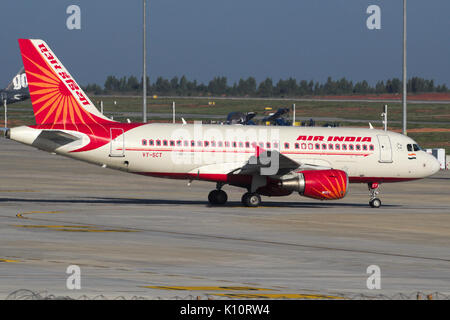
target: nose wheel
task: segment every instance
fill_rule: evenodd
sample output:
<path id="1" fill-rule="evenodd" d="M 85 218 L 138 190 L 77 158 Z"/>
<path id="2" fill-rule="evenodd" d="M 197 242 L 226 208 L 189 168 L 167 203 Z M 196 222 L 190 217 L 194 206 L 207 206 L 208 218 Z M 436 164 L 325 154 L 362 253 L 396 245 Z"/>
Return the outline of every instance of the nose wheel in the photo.
<path id="1" fill-rule="evenodd" d="M 375 198 L 369 201 L 369 205 L 373 208 L 379 208 L 381 205 L 381 200 L 379 198 Z"/>
<path id="2" fill-rule="evenodd" d="M 208 201 L 209 199 L 210 204 L 215 205 L 222 205 L 226 203 L 228 199 L 228 197 L 225 191 L 216 189 L 211 191 L 208 196 Z"/>
<path id="3" fill-rule="evenodd" d="M 373 208 L 379 208 L 381 205 L 381 201 L 377 196 L 380 192 L 378 183 L 369 183 L 368 186 L 369 190 L 369 194 L 370 198 L 369 205 Z"/>

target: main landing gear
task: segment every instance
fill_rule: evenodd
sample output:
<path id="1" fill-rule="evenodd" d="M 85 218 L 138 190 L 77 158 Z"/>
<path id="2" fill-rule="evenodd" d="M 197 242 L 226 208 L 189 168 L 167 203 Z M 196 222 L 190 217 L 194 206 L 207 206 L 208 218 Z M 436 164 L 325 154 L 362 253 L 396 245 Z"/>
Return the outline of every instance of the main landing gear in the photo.
<path id="1" fill-rule="evenodd" d="M 211 191 L 208 196 L 208 201 L 209 199 L 210 204 L 215 205 L 222 205 L 226 203 L 228 199 L 228 197 L 225 191 L 221 190 L 222 185 L 218 183 L 216 189 Z"/>
<path id="2" fill-rule="evenodd" d="M 221 190 L 222 185 L 221 184 L 217 184 L 217 188 L 216 189 L 211 191 L 208 196 L 209 203 L 212 205 L 223 205 L 227 202 L 228 198 L 228 197 L 225 191 Z M 259 194 L 255 192 L 248 192 L 243 195 L 241 200 L 243 205 L 247 207 L 258 207 L 261 203 L 261 198 Z"/>
<path id="3" fill-rule="evenodd" d="M 248 192 L 243 195 L 241 200 L 243 205 L 249 207 L 258 207 L 261 203 L 261 198 L 259 194 L 257 193 Z"/>
<path id="4" fill-rule="evenodd" d="M 368 185 L 370 198 L 369 205 L 373 208 L 379 208 L 381 205 L 381 200 L 376 196 L 380 193 L 379 188 L 379 184 L 377 183 L 369 183 Z"/>

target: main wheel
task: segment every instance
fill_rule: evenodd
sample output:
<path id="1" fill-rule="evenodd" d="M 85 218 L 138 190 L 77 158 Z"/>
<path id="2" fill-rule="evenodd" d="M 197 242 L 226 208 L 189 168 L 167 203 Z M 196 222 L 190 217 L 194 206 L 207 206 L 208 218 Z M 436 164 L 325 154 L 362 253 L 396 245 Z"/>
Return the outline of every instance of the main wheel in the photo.
<path id="1" fill-rule="evenodd" d="M 252 193 L 248 192 L 244 194 L 242 198 L 242 202 L 245 206 L 250 207 L 258 207 L 261 203 L 261 197 L 256 193 Z"/>
<path id="2" fill-rule="evenodd" d="M 372 208 L 379 208 L 381 205 L 381 200 L 377 198 L 373 198 L 375 199 L 372 199 L 369 203 Z"/>
<path id="3" fill-rule="evenodd" d="M 211 204 L 218 205 L 222 205 L 226 203 L 228 198 L 226 192 L 225 192 L 222 190 L 213 190 L 209 193 L 208 198 L 208 199 Z"/>

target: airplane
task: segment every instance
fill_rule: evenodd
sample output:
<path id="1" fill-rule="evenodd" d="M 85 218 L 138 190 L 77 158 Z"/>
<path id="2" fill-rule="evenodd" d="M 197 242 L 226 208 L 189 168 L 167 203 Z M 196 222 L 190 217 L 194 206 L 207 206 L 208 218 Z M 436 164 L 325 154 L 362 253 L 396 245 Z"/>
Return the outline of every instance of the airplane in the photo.
<path id="1" fill-rule="evenodd" d="M 439 162 L 431 155 L 423 151 L 416 142 L 409 137 L 398 133 L 370 128 L 345 128 L 219 125 L 156 123 L 121 123 L 112 120 L 100 113 L 44 40 L 18 39 L 29 86 L 36 124 L 5 129 L 7 138 L 42 150 L 105 167 L 146 176 L 176 179 L 210 181 L 217 186 L 208 194 L 209 204 L 216 206 L 226 204 L 228 197 L 222 186 L 230 185 L 247 189 L 242 198 L 243 206 L 256 207 L 261 204 L 261 196 L 287 196 L 294 192 L 306 197 L 322 200 L 335 200 L 344 198 L 348 191 L 350 183 L 365 183 L 369 187 L 369 205 L 374 208 L 381 207 L 381 201 L 378 197 L 380 184 L 420 179 L 435 174 L 439 169 Z"/>
<path id="2" fill-rule="evenodd" d="M 22 101 L 27 99 L 30 97 L 28 89 L 28 84 L 24 68 L 22 67 L 6 88 L 0 91 L 0 95 L 1 103 L 4 103 L 5 99 L 7 104 L 10 104 Z"/>
<path id="3" fill-rule="evenodd" d="M 251 125 L 255 125 L 255 123 L 252 119 L 256 116 L 256 112 L 249 112 L 245 113 L 239 112 L 230 112 L 227 116 L 226 124 L 232 124 Z"/>
<path id="4" fill-rule="evenodd" d="M 270 122 L 271 125 L 284 126 L 290 126 L 292 122 L 286 119 L 285 120 L 285 116 L 289 114 L 290 110 L 289 108 L 280 108 L 274 113 L 272 113 L 266 117 L 262 119 L 262 123 Z"/>

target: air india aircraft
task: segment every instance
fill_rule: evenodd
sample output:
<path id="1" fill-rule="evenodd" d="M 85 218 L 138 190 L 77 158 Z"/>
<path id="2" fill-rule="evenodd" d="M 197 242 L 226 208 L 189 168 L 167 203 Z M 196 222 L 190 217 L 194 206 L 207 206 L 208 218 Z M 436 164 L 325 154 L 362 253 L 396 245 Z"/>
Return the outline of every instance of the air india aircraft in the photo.
<path id="1" fill-rule="evenodd" d="M 6 129 L 6 137 L 43 150 L 105 167 L 153 177 L 216 182 L 216 188 L 209 193 L 208 200 L 213 205 L 224 205 L 228 197 L 223 189 L 223 185 L 234 185 L 248 190 L 241 198 L 244 206 L 255 207 L 261 204 L 261 196 L 286 196 L 294 192 L 306 197 L 323 200 L 342 199 L 346 194 L 350 183 L 365 183 L 369 186 L 370 206 L 376 208 L 382 205 L 378 197 L 380 184 L 420 179 L 436 173 L 439 169 L 439 163 L 433 156 L 421 150 L 417 143 L 408 137 L 397 133 L 373 129 L 221 125 L 150 123 L 120 123 L 112 120 L 100 113 L 46 43 L 42 40 L 18 39 L 28 82 L 36 124 Z"/>

